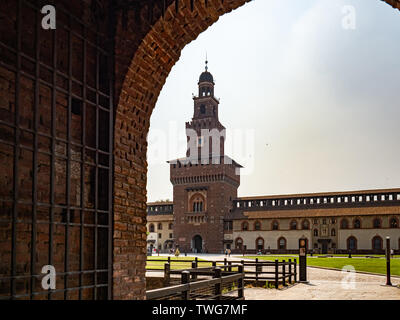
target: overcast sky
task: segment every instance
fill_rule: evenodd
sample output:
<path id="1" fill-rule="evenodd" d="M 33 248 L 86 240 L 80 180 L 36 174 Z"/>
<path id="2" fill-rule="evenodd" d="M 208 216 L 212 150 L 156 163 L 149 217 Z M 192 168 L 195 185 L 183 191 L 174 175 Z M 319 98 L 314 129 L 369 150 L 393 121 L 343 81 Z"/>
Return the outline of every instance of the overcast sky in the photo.
<path id="1" fill-rule="evenodd" d="M 198 78 L 203 69 L 207 51 L 210 70 L 216 82 L 215 95 L 220 98 L 219 119 L 227 129 L 227 154 L 243 165 L 239 196 L 264 195 L 370 189 L 400 187 L 400 13 L 381 1 L 373 0 L 256 0 L 223 17 L 185 48 L 180 59 L 173 68 L 161 93 L 151 119 L 148 156 L 148 201 L 172 198 L 172 186 L 169 180 L 168 160 L 184 156 L 186 146 L 185 123 L 193 117 L 192 93 L 197 93 Z M 355 20 L 349 19 L 352 12 L 345 5 L 355 8 Z"/>

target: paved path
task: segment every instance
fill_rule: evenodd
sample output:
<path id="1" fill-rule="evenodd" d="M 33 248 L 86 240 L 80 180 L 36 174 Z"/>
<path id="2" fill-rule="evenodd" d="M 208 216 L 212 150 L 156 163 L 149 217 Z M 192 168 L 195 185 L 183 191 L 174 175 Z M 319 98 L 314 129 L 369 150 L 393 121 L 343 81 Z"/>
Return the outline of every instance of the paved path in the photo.
<path id="1" fill-rule="evenodd" d="M 282 290 L 258 288 L 245 288 L 245 300 L 400 300 L 400 288 L 394 286 L 392 287 L 384 286 L 387 280 L 385 276 L 356 273 L 343 273 L 339 271 L 308 267 L 307 273 L 309 284 L 305 284 L 299 283 Z M 195 256 L 207 260 L 223 260 L 225 256 L 213 254 L 190 254 L 190 256 Z M 392 277 L 392 285 L 400 285 L 400 278 Z M 232 257 L 228 260 L 235 261 L 241 261 L 241 257 Z"/>
<path id="2" fill-rule="evenodd" d="M 309 284 L 298 283 L 293 286 L 283 290 L 256 288 L 245 289 L 245 296 L 247 300 L 400 300 L 400 289 L 396 287 L 390 287 L 384 286 L 387 277 L 383 276 L 370 275 L 357 273 L 353 274 L 348 273 L 344 274 L 340 271 L 330 270 L 308 267 L 307 273 Z M 392 285 L 400 285 L 400 278 L 392 278 Z"/>

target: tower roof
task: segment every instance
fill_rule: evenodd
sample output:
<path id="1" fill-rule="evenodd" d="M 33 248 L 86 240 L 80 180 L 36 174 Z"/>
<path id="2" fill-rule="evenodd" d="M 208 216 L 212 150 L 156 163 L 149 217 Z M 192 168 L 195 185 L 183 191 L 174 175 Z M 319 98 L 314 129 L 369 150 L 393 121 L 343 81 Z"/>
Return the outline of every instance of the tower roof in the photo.
<path id="1" fill-rule="evenodd" d="M 213 77 L 211 73 L 207 71 L 206 71 L 201 74 L 199 79 L 199 83 L 204 82 L 209 82 L 214 83 L 214 81 Z"/>
<path id="2" fill-rule="evenodd" d="M 206 66 L 205 67 L 205 71 L 201 74 L 199 79 L 199 83 L 205 82 L 209 82 L 214 83 L 214 80 L 212 75 L 209 71 L 208 73 L 208 60 L 205 61 Z"/>

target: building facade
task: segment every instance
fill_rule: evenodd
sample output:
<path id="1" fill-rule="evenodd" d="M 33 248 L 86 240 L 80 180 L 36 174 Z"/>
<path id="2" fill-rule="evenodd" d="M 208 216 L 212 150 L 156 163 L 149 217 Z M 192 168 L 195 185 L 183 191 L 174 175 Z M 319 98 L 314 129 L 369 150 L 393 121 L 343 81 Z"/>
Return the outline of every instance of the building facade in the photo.
<path id="1" fill-rule="evenodd" d="M 148 205 L 148 245 L 166 252 L 172 247 L 179 247 L 182 252 L 208 252 L 219 253 L 228 248 L 237 253 L 248 252 L 260 252 L 282 253 L 297 252 L 299 238 L 307 238 L 308 249 L 316 253 L 384 253 L 386 236 L 391 238 L 391 248 L 400 251 L 400 189 L 394 189 L 287 195 L 252 197 L 237 197 L 237 190 L 240 184 L 240 165 L 224 154 L 225 128 L 219 121 L 218 116 L 219 101 L 214 95 L 214 78 L 207 69 L 200 75 L 198 96 L 194 96 L 194 114 L 191 122 L 186 123 L 187 143 L 187 152 L 186 157 L 170 161 L 170 180 L 173 186 L 173 203 L 153 203 Z M 171 227 L 172 222 L 173 237 L 166 231 L 166 226 Z"/>
<path id="2" fill-rule="evenodd" d="M 375 190 L 327 193 L 256 197 L 245 197 L 234 200 L 232 204 L 232 213 L 228 221 L 232 226 L 231 230 L 225 232 L 225 238 L 232 241 L 234 251 L 261 252 L 281 253 L 297 252 L 299 238 L 306 238 L 308 243 L 308 249 L 318 253 L 380 253 L 384 253 L 386 236 L 391 238 L 391 248 L 400 251 L 400 231 L 399 227 L 400 213 L 400 189 L 387 189 L 385 190 Z"/>

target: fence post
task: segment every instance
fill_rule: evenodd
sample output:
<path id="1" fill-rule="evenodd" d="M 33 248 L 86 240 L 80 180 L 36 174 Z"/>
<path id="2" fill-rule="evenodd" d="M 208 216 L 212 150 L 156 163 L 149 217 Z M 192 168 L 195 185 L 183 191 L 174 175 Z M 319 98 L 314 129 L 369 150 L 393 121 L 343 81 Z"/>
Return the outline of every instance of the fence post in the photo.
<path id="1" fill-rule="evenodd" d="M 216 261 L 212 261 L 212 267 L 214 267 L 215 269 L 216 265 Z"/>
<path id="2" fill-rule="evenodd" d="M 256 287 L 258 284 L 258 258 L 256 258 L 256 263 L 255 270 L 256 274 L 255 272 L 256 276 Z"/>
<path id="3" fill-rule="evenodd" d="M 282 274 L 283 286 L 286 286 L 286 264 L 285 260 L 281 261 L 283 262 L 282 265 Z"/>
<path id="4" fill-rule="evenodd" d="M 292 284 L 292 261 L 293 260 L 289 259 L 289 272 L 288 270 L 289 274 L 289 281 L 288 279 L 289 284 Z"/>
<path id="5" fill-rule="evenodd" d="M 238 298 L 240 299 L 244 297 L 244 267 L 243 265 L 239 265 L 238 268 L 238 272 L 243 276 L 239 279 L 238 284 Z"/>
<path id="6" fill-rule="evenodd" d="M 192 269 L 196 269 L 197 267 L 197 263 L 196 261 L 192 261 Z M 196 272 L 192 272 L 192 280 L 196 280 L 197 279 L 197 275 Z"/>
<path id="7" fill-rule="evenodd" d="M 169 255 L 168 258 L 167 257 L 168 260 L 169 265 L 171 262 L 171 257 Z"/>
<path id="8" fill-rule="evenodd" d="M 189 284 L 190 282 L 190 272 L 186 270 L 181 273 L 181 284 Z M 182 292 L 182 299 L 185 300 L 189 300 L 190 296 L 190 288 L 188 288 L 188 289 Z"/>
<path id="9" fill-rule="evenodd" d="M 198 257 L 195 257 L 196 269 L 198 266 Z"/>
<path id="10" fill-rule="evenodd" d="M 228 272 L 232 272 L 232 263 L 230 260 L 228 263 Z"/>
<path id="11" fill-rule="evenodd" d="M 278 259 L 276 259 L 275 262 L 275 288 L 278 289 L 279 285 L 279 279 L 278 277 L 279 273 L 278 266 L 279 268 Z"/>
<path id="12" fill-rule="evenodd" d="M 164 286 L 169 286 L 170 284 L 170 263 L 165 263 L 164 266 Z"/>
<path id="13" fill-rule="evenodd" d="M 294 262 L 294 281 L 296 284 L 297 280 L 297 260 L 295 257 Z"/>
<path id="14" fill-rule="evenodd" d="M 227 258 L 224 258 L 224 270 L 226 273 L 227 269 L 226 270 L 227 263 Z"/>
<path id="15" fill-rule="evenodd" d="M 215 285 L 214 293 L 215 295 L 217 300 L 220 300 L 221 296 L 221 281 L 220 281 L 216 284 Z M 220 267 L 216 267 L 215 270 L 214 278 L 218 278 L 221 279 L 222 271 Z"/>

